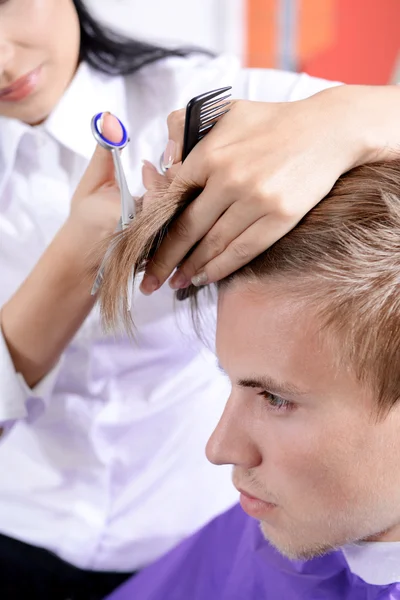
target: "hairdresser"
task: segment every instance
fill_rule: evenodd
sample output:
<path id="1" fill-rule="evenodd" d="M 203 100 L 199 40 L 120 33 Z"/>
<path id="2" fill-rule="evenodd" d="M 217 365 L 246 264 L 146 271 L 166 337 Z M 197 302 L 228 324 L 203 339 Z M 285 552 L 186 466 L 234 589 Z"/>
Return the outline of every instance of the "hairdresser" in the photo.
<path id="1" fill-rule="evenodd" d="M 120 37 L 97 24 L 80 0 L 4 0 L 0 2 L 0 290 L 1 321 L 0 352 L 0 593 L 6 599 L 97 600 L 237 500 L 228 469 L 222 471 L 206 463 L 204 446 L 224 406 L 229 386 L 215 365 L 214 355 L 194 336 L 187 306 L 174 307 L 172 289 L 167 285 L 152 295 L 194 242 L 211 232 L 179 275 L 205 282 L 226 274 L 280 237 L 327 192 L 341 171 L 389 151 L 400 138 L 397 89 L 341 88 L 303 99 L 333 84 L 301 75 L 265 70 L 241 70 L 235 60 L 187 50 L 166 50 Z M 137 339 L 103 332 L 97 307 L 90 295 L 93 250 L 114 230 L 119 216 L 119 201 L 110 154 L 95 145 L 90 130 L 91 116 L 106 110 L 120 117 L 132 136 L 123 158 L 132 194 L 140 195 L 157 177 L 152 166 L 165 148 L 164 162 L 178 161 L 182 139 L 180 115 L 170 118 L 170 144 L 165 125 L 168 114 L 181 107 L 194 95 L 230 83 L 235 97 L 262 102 L 237 104 L 178 171 L 186 179 L 193 179 L 206 190 L 183 217 L 182 225 L 160 252 L 142 286 L 133 293 Z M 117 142 L 121 133 L 113 116 L 104 116 L 104 133 Z M 207 335 L 212 345 L 212 325 Z M 263 104 L 288 101 L 293 104 Z"/>

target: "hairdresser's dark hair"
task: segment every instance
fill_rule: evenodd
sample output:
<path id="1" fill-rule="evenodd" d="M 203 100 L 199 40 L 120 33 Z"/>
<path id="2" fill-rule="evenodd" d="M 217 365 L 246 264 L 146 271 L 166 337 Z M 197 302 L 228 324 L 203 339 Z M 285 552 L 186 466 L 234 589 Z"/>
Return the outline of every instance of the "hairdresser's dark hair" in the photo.
<path id="1" fill-rule="evenodd" d="M 79 18 L 81 38 L 80 55 L 80 60 L 86 62 L 96 70 L 112 75 L 125 75 L 130 74 L 149 64 L 164 58 L 173 56 L 184 57 L 194 52 L 201 52 L 212 55 L 210 52 L 196 48 L 187 48 L 169 49 L 132 39 L 117 32 L 98 22 L 90 13 L 83 0 L 73 0 Z"/>

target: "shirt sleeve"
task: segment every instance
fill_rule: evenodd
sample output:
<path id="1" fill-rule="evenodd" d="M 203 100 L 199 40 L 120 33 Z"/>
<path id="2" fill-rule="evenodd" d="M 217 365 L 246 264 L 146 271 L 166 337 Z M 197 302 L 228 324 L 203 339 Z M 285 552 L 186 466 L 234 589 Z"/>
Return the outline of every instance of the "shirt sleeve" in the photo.
<path id="1" fill-rule="evenodd" d="M 24 420 L 31 422 L 41 415 L 51 395 L 61 365 L 61 361 L 33 388 L 29 387 L 21 374 L 17 373 L 10 355 L 3 333 L 0 328 L 0 430 L 2 430 L 2 440 L 18 420 Z"/>
<path id="2" fill-rule="evenodd" d="M 254 101 L 275 102 L 282 102 L 300 100 L 310 96 L 325 89 L 340 85 L 340 82 L 330 81 L 323 79 L 310 76 L 305 73 L 296 73 L 270 69 L 240 69 L 233 86 L 233 97 Z"/>
<path id="3" fill-rule="evenodd" d="M 300 73 L 270 69 L 243 68 L 236 57 L 224 54 L 212 59 L 203 55 L 195 55 L 186 59 L 172 58 L 151 65 L 140 74 L 130 80 L 129 96 L 136 94 L 140 90 L 141 97 L 137 101 L 154 103 L 156 97 L 159 114 L 169 113 L 174 110 L 184 107 L 190 99 L 199 94 L 225 86 L 232 86 L 232 98 L 237 99 L 270 102 L 283 102 L 303 99 L 323 90 L 340 84 L 340 83 L 310 76 L 305 73 Z M 161 86 L 164 92 L 160 96 Z"/>

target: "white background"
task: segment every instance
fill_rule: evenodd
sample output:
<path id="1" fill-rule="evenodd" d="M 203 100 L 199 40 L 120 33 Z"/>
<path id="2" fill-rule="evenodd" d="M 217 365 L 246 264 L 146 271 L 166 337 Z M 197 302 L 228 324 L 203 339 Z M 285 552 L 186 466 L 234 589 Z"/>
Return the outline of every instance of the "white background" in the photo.
<path id="1" fill-rule="evenodd" d="M 242 59 L 243 53 L 245 22 L 244 0 L 90 0 L 86 0 L 88 5 L 94 14 L 111 25 L 115 26 L 135 37 L 166 44 L 176 44 L 183 43 L 201 46 L 212 50 L 218 53 L 227 52 L 232 53 Z"/>

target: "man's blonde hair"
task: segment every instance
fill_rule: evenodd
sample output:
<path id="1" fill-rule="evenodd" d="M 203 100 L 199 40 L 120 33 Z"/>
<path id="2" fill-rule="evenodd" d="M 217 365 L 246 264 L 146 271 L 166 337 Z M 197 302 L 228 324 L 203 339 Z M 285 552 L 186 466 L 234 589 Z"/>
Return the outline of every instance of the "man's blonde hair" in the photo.
<path id="1" fill-rule="evenodd" d="M 353 365 L 360 380 L 368 381 L 376 393 L 379 409 L 387 410 L 397 401 L 400 391 L 400 159 L 355 168 L 341 177 L 331 191 L 292 231 L 247 265 L 218 284 L 223 287 L 239 279 L 252 280 L 283 279 L 293 292 L 314 306 L 323 326 L 330 328 L 341 338 L 343 358 Z M 100 299 L 103 314 L 107 325 L 114 324 L 119 314 L 126 314 L 124 305 L 128 280 L 133 267 L 136 275 L 152 256 L 174 220 L 193 198 L 198 191 L 182 187 L 179 193 L 166 191 L 149 209 L 143 210 L 132 225 L 116 242 L 108 263 Z M 187 291 L 180 292 L 177 296 L 195 298 L 199 290 L 192 285 Z"/>

